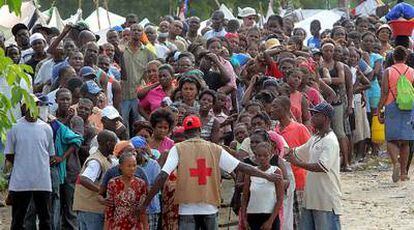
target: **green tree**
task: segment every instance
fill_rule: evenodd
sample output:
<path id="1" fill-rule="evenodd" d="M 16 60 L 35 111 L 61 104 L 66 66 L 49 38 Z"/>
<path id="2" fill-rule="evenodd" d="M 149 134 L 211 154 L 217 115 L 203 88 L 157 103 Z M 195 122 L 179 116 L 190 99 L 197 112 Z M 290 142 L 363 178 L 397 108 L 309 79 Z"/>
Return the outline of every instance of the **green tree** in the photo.
<path id="1" fill-rule="evenodd" d="M 26 75 L 33 72 L 31 67 L 27 65 L 21 64 L 14 64 L 12 60 L 5 56 L 5 51 L 2 49 L 0 49 L 0 78 L 4 79 L 7 83 L 10 88 L 11 92 L 11 97 L 8 97 L 4 92 L 0 92 L 0 136 L 2 140 L 4 140 L 6 132 L 10 129 L 15 121 L 15 119 L 11 111 L 14 107 L 18 106 L 20 102 L 23 102 L 30 111 L 37 115 L 36 105 L 33 97 L 28 91 L 21 87 L 20 81 L 25 81 L 27 85 L 31 84 L 30 80 L 30 76 Z M 20 14 L 22 0 L 7 0 L 3 1 L 0 1 L 0 7 L 6 4 L 9 6 L 10 11 L 15 13 L 16 15 Z"/>

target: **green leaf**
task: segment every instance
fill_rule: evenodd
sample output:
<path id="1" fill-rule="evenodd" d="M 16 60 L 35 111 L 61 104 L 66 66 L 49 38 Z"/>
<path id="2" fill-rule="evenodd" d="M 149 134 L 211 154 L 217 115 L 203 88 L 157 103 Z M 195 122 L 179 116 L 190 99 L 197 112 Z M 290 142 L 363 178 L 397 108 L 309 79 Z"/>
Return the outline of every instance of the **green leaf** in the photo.
<path id="1" fill-rule="evenodd" d="M 8 6 L 9 6 L 9 10 L 10 12 L 14 12 L 17 16 L 20 16 L 21 14 L 21 10 L 22 0 L 4 0 L 6 1 Z"/>
<path id="2" fill-rule="evenodd" d="M 8 85 L 13 85 L 13 84 L 16 80 L 17 75 L 11 71 L 10 70 L 6 76 L 6 78 Z M 9 67 L 12 68 L 14 67 Z"/>
<path id="3" fill-rule="evenodd" d="M 11 98 L 12 106 L 16 106 L 22 99 L 22 93 L 19 86 L 14 86 L 12 89 L 12 96 Z"/>
<path id="4" fill-rule="evenodd" d="M 26 73 L 33 74 L 34 72 L 34 71 L 31 66 L 24 64 L 20 64 L 19 67 L 21 67 Z"/>

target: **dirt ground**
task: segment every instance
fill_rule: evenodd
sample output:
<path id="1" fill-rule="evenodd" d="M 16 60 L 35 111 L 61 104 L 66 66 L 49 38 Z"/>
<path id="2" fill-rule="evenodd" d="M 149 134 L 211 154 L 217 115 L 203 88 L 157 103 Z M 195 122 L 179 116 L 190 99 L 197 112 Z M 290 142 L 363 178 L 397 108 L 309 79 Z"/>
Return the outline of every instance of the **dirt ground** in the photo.
<path id="1" fill-rule="evenodd" d="M 397 230 L 414 229 L 414 185 L 413 181 L 394 183 L 391 180 L 391 171 L 387 164 L 382 162 L 375 162 L 375 166 L 365 166 L 354 172 L 341 174 L 344 212 L 341 217 L 342 229 L 347 230 Z M 0 229 L 9 229 L 11 212 L 9 207 L 0 208 Z M 228 209 L 221 210 L 221 223 L 228 222 Z M 231 192 L 229 188 L 224 194 L 225 201 L 229 199 Z M 234 214 L 230 219 L 235 220 Z M 411 176 L 414 170 L 411 170 L 410 174 Z M 224 186 L 230 188 L 230 184 Z"/>

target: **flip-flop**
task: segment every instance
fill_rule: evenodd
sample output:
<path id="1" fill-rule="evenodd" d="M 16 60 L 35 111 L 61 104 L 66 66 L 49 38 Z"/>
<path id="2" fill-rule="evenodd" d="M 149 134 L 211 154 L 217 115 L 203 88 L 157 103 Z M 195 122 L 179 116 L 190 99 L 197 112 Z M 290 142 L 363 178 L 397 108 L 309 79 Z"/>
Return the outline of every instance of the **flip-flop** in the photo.
<path id="1" fill-rule="evenodd" d="M 394 165 L 392 177 L 393 182 L 398 182 L 398 181 L 400 178 L 400 164 L 398 163 Z"/>

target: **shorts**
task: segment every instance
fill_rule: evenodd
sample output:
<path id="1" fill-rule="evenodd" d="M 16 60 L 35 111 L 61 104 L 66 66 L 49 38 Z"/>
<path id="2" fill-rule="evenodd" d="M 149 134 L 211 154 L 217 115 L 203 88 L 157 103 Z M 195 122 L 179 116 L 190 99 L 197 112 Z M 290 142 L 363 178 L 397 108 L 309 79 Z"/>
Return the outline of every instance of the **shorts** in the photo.
<path id="1" fill-rule="evenodd" d="M 343 104 L 333 106 L 334 110 L 334 116 L 332 119 L 331 124 L 332 128 L 338 139 L 346 137 L 346 135 L 344 125 L 344 103 L 341 103 Z"/>

